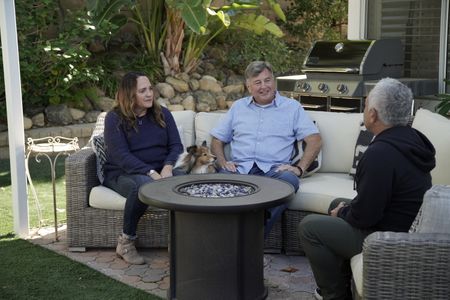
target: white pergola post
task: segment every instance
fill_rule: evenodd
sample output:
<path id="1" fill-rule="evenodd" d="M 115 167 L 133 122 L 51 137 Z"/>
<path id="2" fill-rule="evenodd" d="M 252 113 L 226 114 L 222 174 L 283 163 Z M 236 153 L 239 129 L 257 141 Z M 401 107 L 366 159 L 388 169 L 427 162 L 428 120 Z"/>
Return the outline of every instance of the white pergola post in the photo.
<path id="1" fill-rule="evenodd" d="M 8 128 L 9 149 L 11 173 L 12 199 L 13 207 L 14 229 L 15 233 L 21 237 L 28 236 L 28 214 L 26 173 L 25 164 L 25 153 L 22 98 L 18 46 L 16 21 L 15 6 L 14 0 L 0 0 L 0 26 L 3 63 L 4 71 Z"/>
<path id="2" fill-rule="evenodd" d="M 367 0 L 349 0 L 348 5 L 348 25 L 347 36 L 349 40 L 361 40 L 366 39 L 366 12 Z"/>

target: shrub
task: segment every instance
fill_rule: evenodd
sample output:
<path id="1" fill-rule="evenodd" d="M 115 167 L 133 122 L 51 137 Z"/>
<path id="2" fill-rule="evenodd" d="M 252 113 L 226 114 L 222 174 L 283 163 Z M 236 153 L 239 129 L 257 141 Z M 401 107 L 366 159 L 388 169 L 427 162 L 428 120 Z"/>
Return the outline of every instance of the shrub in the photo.
<path id="1" fill-rule="evenodd" d="M 295 51 L 289 48 L 283 40 L 267 33 L 261 35 L 257 35 L 251 32 L 245 31 L 240 31 L 228 30 L 222 38 L 220 45 L 216 45 L 223 49 L 223 59 L 221 63 L 226 67 L 234 71 L 239 74 L 243 74 L 247 65 L 252 61 L 259 60 L 264 60 L 269 62 L 273 65 L 276 75 L 294 74 L 298 74 L 304 58 L 304 53 L 300 51 Z"/>

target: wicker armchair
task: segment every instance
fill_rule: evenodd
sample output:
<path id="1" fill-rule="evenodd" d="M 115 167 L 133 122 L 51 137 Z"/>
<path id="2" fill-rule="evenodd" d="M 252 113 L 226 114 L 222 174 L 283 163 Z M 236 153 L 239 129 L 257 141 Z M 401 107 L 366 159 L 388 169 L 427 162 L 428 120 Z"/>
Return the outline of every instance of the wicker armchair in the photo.
<path id="1" fill-rule="evenodd" d="M 416 232 L 406 233 L 376 232 L 368 236 L 364 242 L 362 255 L 363 259 L 362 266 L 362 299 L 449 299 L 450 295 L 450 186 L 436 185 L 426 193 L 422 207 L 411 230 Z"/>
<path id="2" fill-rule="evenodd" d="M 366 238 L 363 248 L 363 299 L 448 299 L 450 295 L 450 234 L 420 233 L 408 233 L 376 232 Z"/>
<path id="3" fill-rule="evenodd" d="M 119 210 L 111 210 L 94 208 L 89 206 L 89 195 L 92 188 L 100 184 L 97 176 L 96 163 L 96 156 L 91 148 L 85 148 L 67 157 L 65 164 L 66 184 L 67 220 L 67 233 L 68 245 L 70 250 L 83 251 L 88 247 L 115 247 L 117 243 L 117 237 L 122 232 L 123 216 L 123 211 Z M 167 247 L 168 243 L 168 211 L 153 208 L 149 208 L 140 221 L 137 234 L 139 238 L 137 242 L 137 247 Z"/>

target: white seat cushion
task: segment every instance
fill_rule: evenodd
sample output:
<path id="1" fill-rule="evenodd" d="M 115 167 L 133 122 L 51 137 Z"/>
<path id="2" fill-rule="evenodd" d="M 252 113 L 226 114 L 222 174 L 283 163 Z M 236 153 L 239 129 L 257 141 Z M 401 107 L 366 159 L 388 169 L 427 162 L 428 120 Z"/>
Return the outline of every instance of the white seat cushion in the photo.
<path id="1" fill-rule="evenodd" d="M 356 195 L 356 191 L 353 190 L 353 178 L 347 173 L 322 173 L 318 172 L 307 178 L 302 178 L 300 182 L 300 187 L 294 199 L 288 204 L 288 208 L 292 210 L 299 210 L 315 212 L 325 214 L 327 214 L 329 205 L 334 198 L 346 198 L 353 199 Z"/>
<path id="2" fill-rule="evenodd" d="M 363 257 L 362 253 L 361 253 L 352 257 L 350 262 L 353 278 L 355 284 L 356 290 L 359 296 L 362 296 L 363 288 Z"/>
<path id="3" fill-rule="evenodd" d="M 124 210 L 126 199 L 116 192 L 104 186 L 100 185 L 93 188 L 90 193 L 89 198 L 89 204 L 91 207 L 104 209 L 117 210 Z"/>

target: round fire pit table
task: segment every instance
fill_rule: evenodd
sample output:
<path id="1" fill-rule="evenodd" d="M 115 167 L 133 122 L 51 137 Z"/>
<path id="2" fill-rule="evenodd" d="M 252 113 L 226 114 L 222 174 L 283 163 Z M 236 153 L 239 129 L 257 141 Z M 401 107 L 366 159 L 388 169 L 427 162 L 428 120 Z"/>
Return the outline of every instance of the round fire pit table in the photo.
<path id="1" fill-rule="evenodd" d="M 180 300 L 191 299 L 266 299 L 268 290 L 264 285 L 263 255 L 264 209 L 280 205 L 292 199 L 295 191 L 291 185 L 283 181 L 262 176 L 229 174 L 203 174 L 178 176 L 162 179 L 146 184 L 140 188 L 139 197 L 146 204 L 170 210 L 170 287 L 167 298 Z"/>

